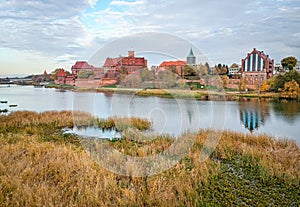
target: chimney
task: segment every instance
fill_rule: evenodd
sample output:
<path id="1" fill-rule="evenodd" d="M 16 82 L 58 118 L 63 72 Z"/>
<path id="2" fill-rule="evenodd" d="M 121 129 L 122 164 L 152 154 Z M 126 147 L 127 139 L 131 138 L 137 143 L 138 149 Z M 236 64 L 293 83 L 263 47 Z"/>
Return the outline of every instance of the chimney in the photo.
<path id="1" fill-rule="evenodd" d="M 128 51 L 128 57 L 133 58 L 134 56 L 134 51 Z"/>

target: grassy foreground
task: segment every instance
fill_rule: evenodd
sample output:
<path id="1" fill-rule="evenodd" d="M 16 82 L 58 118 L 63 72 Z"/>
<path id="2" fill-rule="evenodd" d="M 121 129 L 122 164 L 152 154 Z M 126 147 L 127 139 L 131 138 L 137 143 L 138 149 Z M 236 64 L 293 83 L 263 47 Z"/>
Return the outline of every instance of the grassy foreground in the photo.
<path id="1" fill-rule="evenodd" d="M 188 154 L 173 168 L 160 174 L 148 177 L 135 178 L 114 174 L 106 170 L 92 160 L 81 146 L 79 137 L 62 133 L 61 129 L 65 127 L 73 127 L 73 120 L 72 113 L 68 111 L 39 113 L 24 111 L 0 116 L 0 206 L 230 206 L 234 205 L 247 206 L 300 206 L 300 149 L 294 142 L 283 140 L 277 141 L 267 136 L 244 135 L 239 133 L 202 130 L 196 135 L 196 141 Z M 172 139 L 160 137 L 146 143 L 142 143 L 127 139 L 110 142 L 110 145 L 126 154 L 134 156 L 146 156 L 158 153 L 172 144 Z M 204 143 L 209 133 L 221 133 L 221 139 L 216 149 L 210 157 L 202 163 L 198 161 Z M 92 117 L 83 113 L 81 123 L 88 123 Z"/>

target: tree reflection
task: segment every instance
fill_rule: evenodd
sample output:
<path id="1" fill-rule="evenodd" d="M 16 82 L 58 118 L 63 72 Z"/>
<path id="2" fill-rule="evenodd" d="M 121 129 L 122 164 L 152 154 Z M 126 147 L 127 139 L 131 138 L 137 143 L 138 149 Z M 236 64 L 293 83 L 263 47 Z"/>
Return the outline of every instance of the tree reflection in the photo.
<path id="1" fill-rule="evenodd" d="M 291 123 L 293 123 L 299 114 L 300 112 L 300 103 L 295 101 L 279 101 L 281 102 L 276 102 L 272 103 L 273 108 L 276 114 L 281 116 L 287 121 Z"/>

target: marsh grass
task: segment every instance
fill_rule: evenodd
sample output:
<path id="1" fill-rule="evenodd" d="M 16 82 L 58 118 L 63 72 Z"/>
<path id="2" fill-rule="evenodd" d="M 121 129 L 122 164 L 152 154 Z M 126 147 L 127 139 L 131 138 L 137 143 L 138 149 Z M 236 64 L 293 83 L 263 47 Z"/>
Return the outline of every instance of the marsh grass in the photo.
<path id="1" fill-rule="evenodd" d="M 134 128 L 143 131 L 147 130 L 151 128 L 151 122 L 146 119 L 135 117 L 120 117 L 112 116 L 114 117 L 104 118 L 98 118 L 96 121 L 96 126 L 97 126 L 103 129 L 114 129 L 117 131 L 123 131 L 129 128 Z"/>
<path id="2" fill-rule="evenodd" d="M 67 111 L 39 113 L 24 111 L 0 116 L 0 206 L 234 206 L 238 205 L 243 206 L 299 206 L 300 198 L 299 182 L 300 178 L 300 150 L 295 142 L 286 140 L 276 140 L 266 135 L 247 135 L 227 131 L 221 132 L 221 138 L 214 152 L 203 162 L 199 162 L 199 158 L 206 139 L 210 133 L 216 132 L 209 130 L 201 130 L 196 134 L 188 134 L 184 136 L 195 136 L 196 140 L 190 151 L 172 168 L 160 174 L 147 177 L 129 177 L 119 175 L 109 172 L 92 160 L 81 146 L 79 141 L 81 138 L 74 135 L 66 135 L 61 132 L 63 128 L 73 126 L 73 114 Z M 107 141 L 113 147 L 124 154 L 143 157 L 162 152 L 174 143 L 174 138 L 157 136 L 144 143 L 130 139 Z M 88 120 L 81 120 L 85 123 L 91 120 L 87 114 Z"/>

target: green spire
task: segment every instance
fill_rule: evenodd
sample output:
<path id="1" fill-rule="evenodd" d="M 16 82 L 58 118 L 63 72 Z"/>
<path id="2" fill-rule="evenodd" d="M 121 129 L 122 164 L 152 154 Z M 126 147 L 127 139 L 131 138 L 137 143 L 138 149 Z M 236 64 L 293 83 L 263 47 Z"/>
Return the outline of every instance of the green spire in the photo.
<path id="1" fill-rule="evenodd" d="M 188 58 L 195 57 L 193 53 L 192 47 L 188 56 L 187 55 Z"/>

